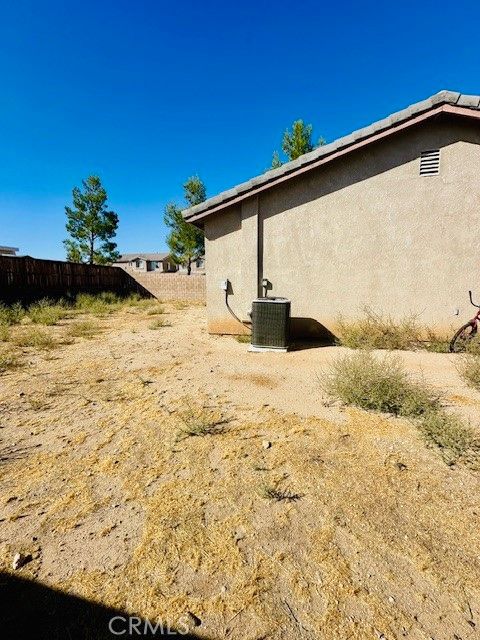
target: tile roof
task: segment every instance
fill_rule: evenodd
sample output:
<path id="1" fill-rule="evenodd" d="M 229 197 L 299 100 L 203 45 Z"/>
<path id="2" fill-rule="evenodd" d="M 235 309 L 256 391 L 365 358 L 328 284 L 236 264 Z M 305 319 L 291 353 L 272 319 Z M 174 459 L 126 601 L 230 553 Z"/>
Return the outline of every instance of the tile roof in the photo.
<path id="1" fill-rule="evenodd" d="M 133 253 L 129 254 L 122 254 L 116 262 L 119 263 L 129 262 L 139 258 L 150 261 L 159 261 L 164 260 L 168 258 L 170 254 L 168 253 Z"/>
<path id="2" fill-rule="evenodd" d="M 196 206 L 186 209 L 182 212 L 186 220 L 194 222 L 199 221 L 215 209 L 226 205 L 230 200 L 237 202 L 253 194 L 261 187 L 265 188 L 271 182 L 273 187 L 280 179 L 289 174 L 293 177 L 301 169 L 323 158 L 387 130 L 392 129 L 422 114 L 442 105 L 450 105 L 467 109 L 480 110 L 480 96 L 462 94 L 452 91 L 444 90 L 420 102 L 414 104 L 385 118 L 305 154 L 294 160 L 286 163 L 278 168 L 270 170 L 217 195 Z"/>

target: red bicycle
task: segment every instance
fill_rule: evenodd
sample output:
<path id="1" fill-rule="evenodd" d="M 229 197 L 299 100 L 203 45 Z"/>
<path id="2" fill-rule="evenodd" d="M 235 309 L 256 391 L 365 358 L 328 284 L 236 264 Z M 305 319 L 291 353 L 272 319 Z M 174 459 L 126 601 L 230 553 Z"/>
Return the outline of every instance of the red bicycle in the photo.
<path id="1" fill-rule="evenodd" d="M 465 351 L 469 342 L 477 335 L 480 318 L 480 305 L 474 304 L 472 297 L 472 292 L 469 290 L 469 296 L 471 304 L 479 309 L 475 316 L 458 330 L 453 337 L 450 343 L 450 352 L 457 353 Z"/>

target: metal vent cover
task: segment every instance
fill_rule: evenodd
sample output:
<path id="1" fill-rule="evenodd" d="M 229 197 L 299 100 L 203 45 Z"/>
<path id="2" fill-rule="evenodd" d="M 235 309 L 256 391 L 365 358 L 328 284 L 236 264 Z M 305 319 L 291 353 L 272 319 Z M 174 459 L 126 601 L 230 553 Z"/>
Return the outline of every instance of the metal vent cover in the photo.
<path id="1" fill-rule="evenodd" d="M 420 176 L 430 176 L 439 174 L 440 164 L 440 149 L 430 150 L 421 152 L 420 163 Z"/>
<path id="2" fill-rule="evenodd" d="M 290 316 L 290 309 L 291 303 L 287 298 L 259 298 L 253 301 L 252 306 L 252 336 L 251 343 L 253 347 L 277 349 L 287 349 L 289 342 Z"/>

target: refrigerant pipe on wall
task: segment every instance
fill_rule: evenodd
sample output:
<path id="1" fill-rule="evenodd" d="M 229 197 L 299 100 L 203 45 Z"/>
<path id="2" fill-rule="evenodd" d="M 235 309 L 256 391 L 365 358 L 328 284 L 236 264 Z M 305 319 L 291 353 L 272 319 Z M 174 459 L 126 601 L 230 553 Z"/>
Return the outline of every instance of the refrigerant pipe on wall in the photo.
<path id="1" fill-rule="evenodd" d="M 228 301 L 229 291 L 229 287 L 230 283 L 228 279 L 221 283 L 222 288 L 225 292 L 225 303 L 228 310 L 233 317 L 240 323 L 247 328 L 251 333 L 251 326 L 247 323 L 241 320 L 235 313 L 230 306 Z"/>
<path id="2" fill-rule="evenodd" d="M 225 303 L 228 310 L 233 317 L 240 323 L 252 332 L 251 323 L 250 324 L 243 321 L 237 316 L 230 306 L 228 301 L 230 281 L 227 279 L 220 284 L 222 288 L 225 292 Z M 263 298 L 267 298 L 268 297 L 267 293 L 271 285 L 270 281 L 267 279 L 262 279 Z M 251 316 L 251 311 L 247 314 Z"/>

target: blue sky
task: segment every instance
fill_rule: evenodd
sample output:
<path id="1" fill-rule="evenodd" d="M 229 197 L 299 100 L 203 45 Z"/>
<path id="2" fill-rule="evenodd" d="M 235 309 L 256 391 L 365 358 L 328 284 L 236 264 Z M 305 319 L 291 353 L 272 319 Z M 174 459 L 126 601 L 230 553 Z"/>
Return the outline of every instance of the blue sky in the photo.
<path id="1" fill-rule="evenodd" d="M 314 135 L 331 140 L 445 88 L 480 94 L 480 3 L 467 0 L 389 3 L 355 2 L 212 1 L 114 0 L 52 1 L 0 0 L 0 244 L 19 246 L 22 253 L 49 258 L 64 258 L 65 207 L 71 200 L 71 189 L 90 173 L 99 173 L 108 191 L 110 205 L 119 215 L 118 249 L 123 252 L 164 250 L 163 208 L 168 201 L 181 199 L 183 180 L 196 172 L 204 179 L 209 196 L 261 172 L 270 164 L 273 149 L 279 148 L 283 130 L 299 117 L 314 125 Z"/>

